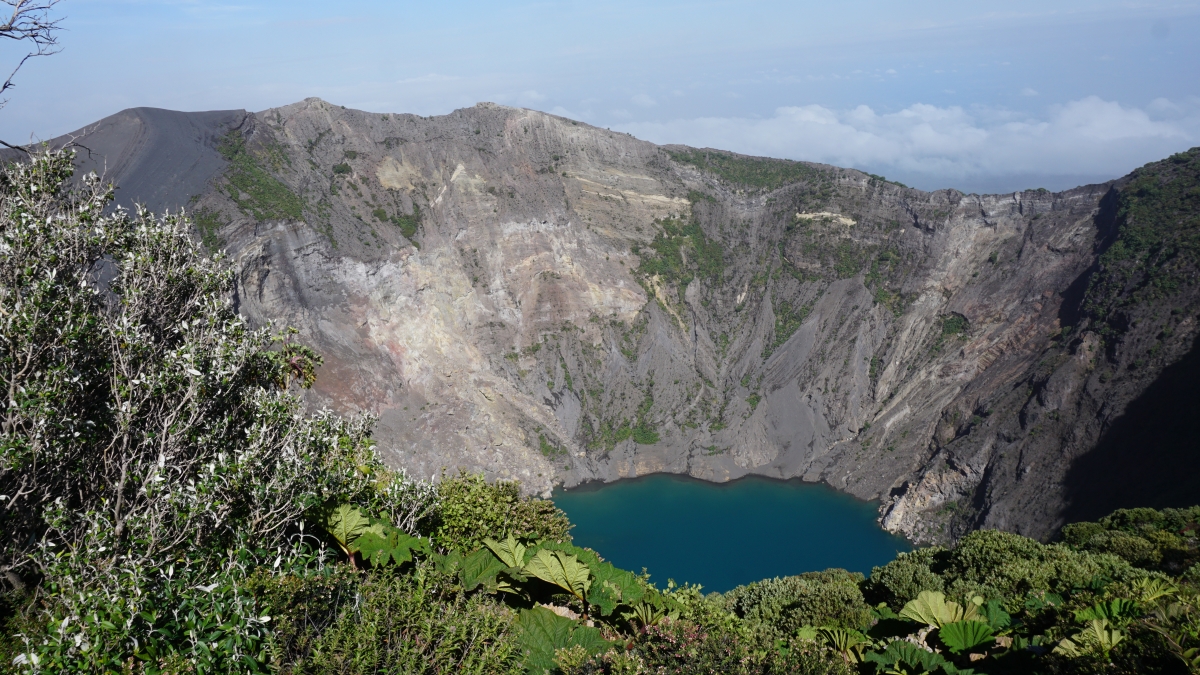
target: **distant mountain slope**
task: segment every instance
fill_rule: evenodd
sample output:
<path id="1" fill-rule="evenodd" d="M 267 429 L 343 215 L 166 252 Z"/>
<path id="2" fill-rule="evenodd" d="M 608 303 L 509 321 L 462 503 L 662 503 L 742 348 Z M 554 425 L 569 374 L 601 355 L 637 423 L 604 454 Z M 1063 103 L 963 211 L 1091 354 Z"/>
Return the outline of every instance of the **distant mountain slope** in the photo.
<path id="1" fill-rule="evenodd" d="M 187 206 L 207 244 L 229 250 L 241 272 L 237 302 L 248 317 L 294 325 L 325 355 L 313 402 L 379 414 L 377 438 L 396 463 L 425 478 L 464 469 L 520 480 L 529 490 L 668 470 L 720 481 L 751 473 L 823 481 L 861 497 L 881 499 L 885 526 L 922 540 L 946 539 L 978 526 L 1047 537 L 1069 516 L 1098 514 L 1119 506 L 1194 503 L 1194 478 L 1180 479 L 1178 467 L 1198 454 L 1181 422 L 1197 409 L 1187 384 L 1195 368 L 1197 296 L 1191 262 L 1164 278 L 1153 271 L 1194 236 L 1196 150 L 1119 181 L 1056 193 L 1038 191 L 986 196 L 912 190 L 850 169 L 648 143 L 552 115 L 487 104 L 433 118 L 360 112 L 312 99 L 259 114 L 128 110 L 81 131 L 80 141 L 122 184 L 121 199 L 144 199 L 154 208 Z M 1145 425 L 1157 430 L 1152 453 L 1143 444 Z"/>

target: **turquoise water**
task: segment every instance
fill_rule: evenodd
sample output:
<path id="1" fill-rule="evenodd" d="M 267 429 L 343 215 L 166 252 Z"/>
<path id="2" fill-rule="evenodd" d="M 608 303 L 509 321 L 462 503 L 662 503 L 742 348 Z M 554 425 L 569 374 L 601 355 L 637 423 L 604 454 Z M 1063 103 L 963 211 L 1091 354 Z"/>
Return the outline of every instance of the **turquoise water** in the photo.
<path id="1" fill-rule="evenodd" d="M 668 579 L 702 585 L 709 591 L 723 591 L 760 579 L 839 567 L 869 574 L 872 567 L 888 562 L 899 552 L 913 549 L 905 539 L 885 533 L 876 522 L 877 504 L 862 502 L 824 485 L 749 477 L 722 485 L 669 474 L 655 474 L 639 478 L 556 491 L 553 500 L 567 514 L 576 527 L 572 530 L 575 544 L 592 548 L 616 566 L 638 572 L 646 567 L 654 583 L 663 588 Z"/>

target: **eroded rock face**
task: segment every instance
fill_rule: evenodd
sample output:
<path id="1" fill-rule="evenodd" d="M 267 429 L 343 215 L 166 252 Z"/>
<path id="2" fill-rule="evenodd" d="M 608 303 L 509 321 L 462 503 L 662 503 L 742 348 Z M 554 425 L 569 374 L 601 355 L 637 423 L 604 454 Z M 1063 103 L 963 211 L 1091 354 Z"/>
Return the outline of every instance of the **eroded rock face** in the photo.
<path id="1" fill-rule="evenodd" d="M 919 540 L 944 540 L 976 526 L 1000 527 L 1043 538 L 1053 532 L 1072 507 L 1068 474 L 1130 402 L 1189 350 L 1197 322 L 1179 323 L 1167 347 L 1132 380 L 1112 379 L 1100 338 L 1080 322 L 1080 302 L 1099 253 L 1111 241 L 1113 184 L 988 196 L 912 190 L 853 170 L 656 145 L 547 114 L 486 104 L 434 118 L 363 113 L 312 99 L 280 109 L 211 119 L 211 133 L 197 133 L 199 157 L 223 156 L 227 166 L 188 205 L 208 238 L 228 251 L 239 270 L 238 307 L 255 321 L 292 325 L 325 356 L 312 403 L 378 415 L 376 438 L 393 462 L 424 478 L 464 470 L 520 480 L 531 491 L 668 470 L 720 482 L 751 473 L 826 482 L 863 498 L 880 499 L 884 526 Z"/>

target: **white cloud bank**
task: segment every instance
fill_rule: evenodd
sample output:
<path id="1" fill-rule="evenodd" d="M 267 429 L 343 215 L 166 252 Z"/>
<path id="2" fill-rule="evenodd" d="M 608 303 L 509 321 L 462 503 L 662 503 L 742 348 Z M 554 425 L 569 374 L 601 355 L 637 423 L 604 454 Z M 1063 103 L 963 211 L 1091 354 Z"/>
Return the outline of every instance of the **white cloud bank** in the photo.
<path id="1" fill-rule="evenodd" d="M 1200 137 L 1200 100 L 1179 104 L 1159 99 L 1142 111 L 1093 96 L 1051 108 L 1042 120 L 992 108 L 937 107 L 920 103 L 894 113 L 880 114 L 866 106 L 840 111 L 817 105 L 779 108 L 771 118 L 699 118 L 656 123 L 627 123 L 620 129 L 650 141 L 727 149 L 747 154 L 783 157 L 860 168 L 913 182 L 920 187 L 945 187 L 963 184 L 996 186 L 997 191 L 1019 188 L 1004 185 L 1021 177 L 1118 177 L 1136 167 L 1198 144 Z"/>

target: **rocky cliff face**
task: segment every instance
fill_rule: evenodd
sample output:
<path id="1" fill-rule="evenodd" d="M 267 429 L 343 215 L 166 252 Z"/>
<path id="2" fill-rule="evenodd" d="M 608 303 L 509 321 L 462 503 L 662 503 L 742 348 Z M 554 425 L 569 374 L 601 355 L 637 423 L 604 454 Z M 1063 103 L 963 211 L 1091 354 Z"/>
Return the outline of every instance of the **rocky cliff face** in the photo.
<path id="1" fill-rule="evenodd" d="M 1194 273 L 1182 263 L 1170 289 L 1154 285 L 1163 253 L 1101 261 L 1132 228 L 1122 181 L 1054 194 L 1041 191 L 985 196 L 914 190 L 853 170 L 648 143 L 552 115 L 486 104 L 434 118 L 359 112 L 311 99 L 258 114 L 127 111 L 79 133 L 124 160 L 109 174 L 155 208 L 187 206 L 207 243 L 227 251 L 241 273 L 237 302 L 252 319 L 293 326 L 325 356 L 312 402 L 379 415 L 376 437 L 393 462 L 424 478 L 464 469 L 517 480 L 532 491 L 669 470 L 719 482 L 752 473 L 825 482 L 863 498 L 880 500 L 883 525 L 921 541 L 948 539 L 972 527 L 998 527 L 1044 538 L 1067 518 L 1125 505 L 1195 501 L 1196 490 L 1178 481 L 1176 462 L 1197 454 L 1183 432 L 1153 421 L 1175 407 L 1198 409 L 1189 385 L 1197 327 Z M 1181 209 L 1195 199 L 1195 151 L 1166 182 L 1187 183 Z M 1147 462 L 1139 429 L 1148 424 L 1164 433 L 1160 458 Z"/>

